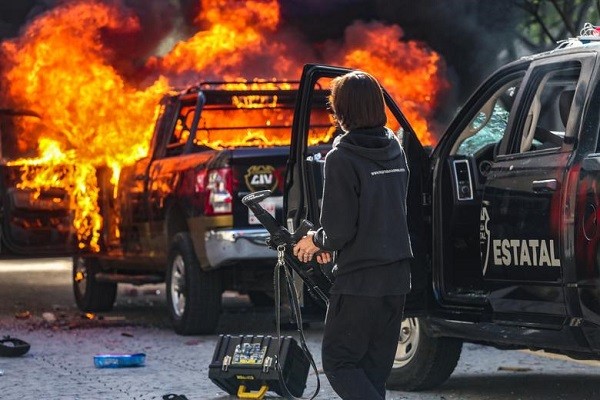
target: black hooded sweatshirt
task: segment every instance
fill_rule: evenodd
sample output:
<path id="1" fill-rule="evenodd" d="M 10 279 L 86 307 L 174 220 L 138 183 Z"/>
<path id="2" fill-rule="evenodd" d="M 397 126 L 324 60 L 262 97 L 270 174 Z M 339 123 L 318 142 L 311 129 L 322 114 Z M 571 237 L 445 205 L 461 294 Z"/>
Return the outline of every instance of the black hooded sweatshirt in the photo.
<path id="1" fill-rule="evenodd" d="M 337 138 L 325 161 L 325 186 L 320 220 L 321 226 L 313 237 L 313 242 L 322 250 L 337 251 L 336 264 L 336 282 L 331 292 L 339 292 L 340 281 L 347 281 L 350 274 L 355 275 L 350 281 L 357 283 L 355 271 L 365 272 L 371 276 L 357 278 L 362 282 L 377 282 L 376 286 L 366 290 L 374 292 L 382 279 L 399 279 L 405 282 L 395 282 L 390 286 L 383 287 L 397 287 L 393 294 L 405 293 L 410 290 L 409 264 L 405 261 L 413 257 L 406 218 L 406 201 L 409 173 L 406 157 L 399 141 L 391 131 L 384 127 L 351 131 Z M 350 284 L 355 287 L 362 285 Z"/>

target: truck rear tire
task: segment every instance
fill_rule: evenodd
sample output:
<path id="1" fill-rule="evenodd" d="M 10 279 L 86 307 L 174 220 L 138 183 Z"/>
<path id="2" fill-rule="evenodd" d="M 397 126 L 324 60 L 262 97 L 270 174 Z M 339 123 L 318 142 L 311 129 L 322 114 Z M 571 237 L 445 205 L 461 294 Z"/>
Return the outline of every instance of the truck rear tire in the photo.
<path id="1" fill-rule="evenodd" d="M 77 256 L 73 257 L 72 280 L 75 300 L 77 305 L 80 310 L 88 312 L 99 312 L 112 310 L 116 298 L 117 290 L 117 284 L 110 282 L 98 282 L 96 279 L 96 274 L 99 270 L 98 260 L 95 258 L 88 258 Z"/>
<path id="2" fill-rule="evenodd" d="M 221 284 L 219 275 L 217 271 L 209 272 L 203 271 L 196 256 L 190 234 L 186 232 L 175 234 L 170 247 L 166 282 L 167 286 L 167 304 L 174 329 L 178 334 L 185 335 L 215 333 L 221 312 Z"/>
<path id="3" fill-rule="evenodd" d="M 440 385 L 448 379 L 456 367 L 462 348 L 462 341 L 454 338 L 437 338 L 428 336 L 424 327 L 424 322 L 417 318 L 408 318 L 403 320 L 401 330 L 396 357 L 392 371 L 386 385 L 389 390 L 415 391 L 431 389 Z"/>

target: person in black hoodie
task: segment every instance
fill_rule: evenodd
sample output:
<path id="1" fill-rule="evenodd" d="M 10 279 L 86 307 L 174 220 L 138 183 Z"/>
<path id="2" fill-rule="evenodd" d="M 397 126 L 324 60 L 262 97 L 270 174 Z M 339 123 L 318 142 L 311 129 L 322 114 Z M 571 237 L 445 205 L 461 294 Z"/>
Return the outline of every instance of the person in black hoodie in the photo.
<path id="1" fill-rule="evenodd" d="M 399 140 L 385 125 L 387 121 L 382 90 L 375 78 L 364 72 L 356 71 L 334 79 L 331 84 L 330 104 L 337 122 L 344 134 L 337 137 L 325 161 L 325 180 L 319 230 L 310 232 L 295 245 L 293 254 L 303 262 L 308 262 L 316 255 L 318 263 L 330 262 L 335 253 L 334 282 L 331 289 L 322 344 L 322 359 L 324 371 L 333 389 L 344 400 L 373 400 L 386 399 L 385 383 L 391 372 L 398 342 L 406 293 L 410 292 L 410 260 L 413 256 L 407 223 L 406 203 L 409 175 L 406 157 Z"/>

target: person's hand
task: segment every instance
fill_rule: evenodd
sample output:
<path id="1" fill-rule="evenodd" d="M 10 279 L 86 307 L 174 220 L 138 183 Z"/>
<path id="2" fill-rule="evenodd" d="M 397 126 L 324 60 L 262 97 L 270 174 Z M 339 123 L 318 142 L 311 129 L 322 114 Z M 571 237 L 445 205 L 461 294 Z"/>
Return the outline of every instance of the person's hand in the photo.
<path id="1" fill-rule="evenodd" d="M 332 261 L 332 256 L 331 252 L 323 251 L 324 252 L 317 253 L 317 257 L 316 258 L 318 263 L 321 264 L 326 264 Z"/>
<path id="2" fill-rule="evenodd" d="M 312 237 L 314 235 L 314 231 L 309 231 L 306 236 L 305 236 L 297 242 L 293 249 L 293 253 L 301 262 L 306 263 L 310 261 L 315 253 L 320 250 L 313 242 Z"/>

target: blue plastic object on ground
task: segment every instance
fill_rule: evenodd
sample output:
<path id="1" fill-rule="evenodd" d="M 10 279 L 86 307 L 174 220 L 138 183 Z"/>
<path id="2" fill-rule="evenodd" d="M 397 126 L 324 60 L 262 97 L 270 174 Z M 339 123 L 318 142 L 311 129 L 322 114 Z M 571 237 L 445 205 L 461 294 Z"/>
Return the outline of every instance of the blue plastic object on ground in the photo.
<path id="1" fill-rule="evenodd" d="M 101 368 L 109 368 L 132 367 L 136 367 L 144 365 L 146 355 L 143 353 L 138 353 L 134 354 L 129 354 L 107 355 L 98 355 L 94 356 L 94 363 L 96 367 Z"/>

